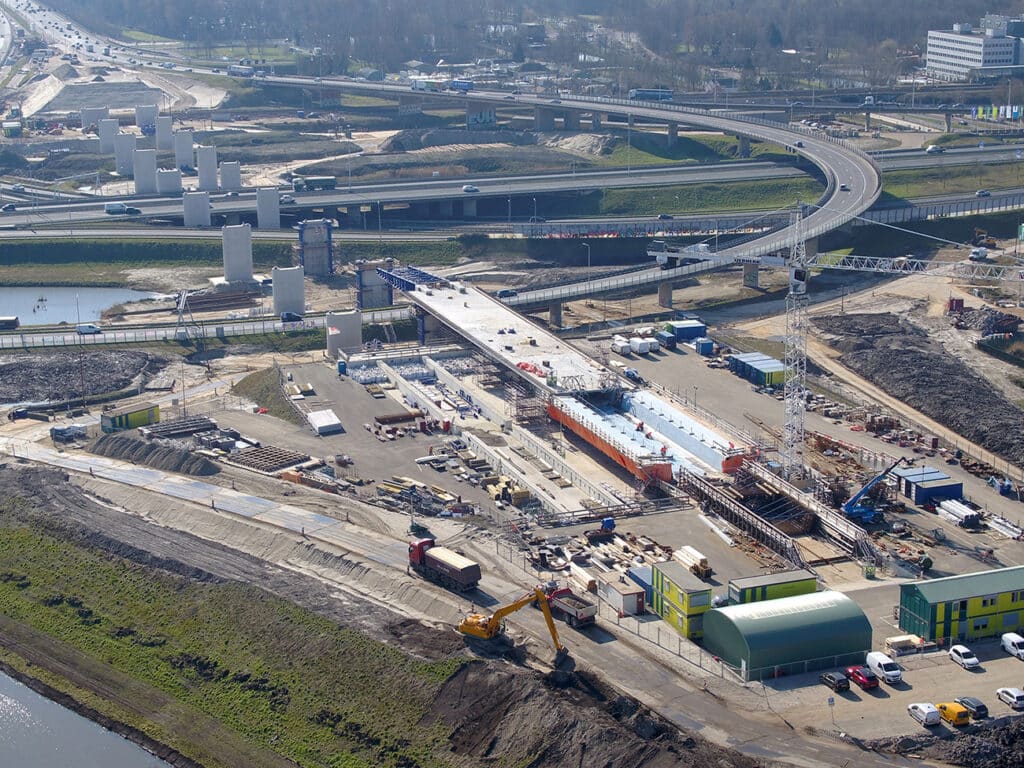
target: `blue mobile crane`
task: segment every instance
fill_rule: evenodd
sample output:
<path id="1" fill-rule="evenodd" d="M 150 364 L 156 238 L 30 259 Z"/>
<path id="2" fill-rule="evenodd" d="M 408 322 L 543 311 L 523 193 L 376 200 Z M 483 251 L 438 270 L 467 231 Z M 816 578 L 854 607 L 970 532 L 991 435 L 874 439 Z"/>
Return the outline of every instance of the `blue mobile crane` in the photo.
<path id="1" fill-rule="evenodd" d="M 897 460 L 884 470 L 869 481 L 842 506 L 841 510 L 846 517 L 862 523 L 869 522 L 876 522 L 880 515 L 873 505 L 868 505 L 859 503 L 876 485 L 882 481 L 898 466 L 904 463 L 911 464 L 913 460 L 904 457 Z"/>

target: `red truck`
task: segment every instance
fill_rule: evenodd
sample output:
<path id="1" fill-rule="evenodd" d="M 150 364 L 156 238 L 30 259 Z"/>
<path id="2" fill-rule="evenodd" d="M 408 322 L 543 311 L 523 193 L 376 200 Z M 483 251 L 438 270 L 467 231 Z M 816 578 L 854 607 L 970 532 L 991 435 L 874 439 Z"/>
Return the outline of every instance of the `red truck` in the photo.
<path id="1" fill-rule="evenodd" d="M 471 590 L 476 588 L 481 578 L 480 565 L 452 550 L 438 546 L 433 538 L 414 539 L 409 545 L 409 565 L 414 571 L 428 580 L 450 589 L 462 592 Z"/>
<path id="2" fill-rule="evenodd" d="M 559 587 L 555 584 L 540 587 L 547 597 L 552 616 L 563 619 L 570 627 L 576 628 L 596 623 L 597 605 L 586 600 L 574 594 L 569 587 Z"/>

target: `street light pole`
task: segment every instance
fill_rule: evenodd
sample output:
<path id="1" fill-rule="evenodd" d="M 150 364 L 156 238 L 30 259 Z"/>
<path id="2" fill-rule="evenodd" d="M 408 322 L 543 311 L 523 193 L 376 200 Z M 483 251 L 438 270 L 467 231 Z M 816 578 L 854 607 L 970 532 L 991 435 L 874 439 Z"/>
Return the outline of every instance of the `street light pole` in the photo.
<path id="1" fill-rule="evenodd" d="M 536 197 L 533 197 L 533 222 L 536 223 L 537 221 L 537 201 Z"/>
<path id="2" fill-rule="evenodd" d="M 693 400 L 693 404 L 694 410 L 697 410 L 697 395 L 698 387 L 695 385 L 693 385 L 693 394 L 694 392 Z"/>
<path id="3" fill-rule="evenodd" d="M 591 249 L 589 243 L 581 243 L 582 247 L 586 248 L 587 252 L 587 258 L 588 278 L 589 276 L 589 271 L 591 268 Z"/>

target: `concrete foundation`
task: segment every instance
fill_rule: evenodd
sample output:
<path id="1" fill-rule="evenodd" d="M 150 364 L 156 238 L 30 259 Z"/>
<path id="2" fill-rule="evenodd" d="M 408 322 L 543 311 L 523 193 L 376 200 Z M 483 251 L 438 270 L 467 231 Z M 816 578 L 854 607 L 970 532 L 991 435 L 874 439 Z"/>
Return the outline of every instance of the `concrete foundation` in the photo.
<path id="1" fill-rule="evenodd" d="M 184 227 L 209 227 L 211 223 L 210 200 L 208 192 L 184 192 L 183 200 Z"/>
<path id="2" fill-rule="evenodd" d="M 146 125 L 151 125 L 155 126 L 157 118 L 159 114 L 159 107 L 155 105 L 141 105 L 135 107 L 135 124 L 140 128 Z"/>
<path id="3" fill-rule="evenodd" d="M 251 227 L 248 223 L 235 226 L 226 226 L 222 228 L 222 240 L 224 271 L 224 277 L 227 282 L 251 282 L 253 278 L 253 264 Z"/>
<path id="4" fill-rule="evenodd" d="M 218 189 L 217 169 L 216 148 L 212 146 L 199 146 L 196 151 L 196 155 L 198 175 L 198 189 L 204 191 L 212 191 Z"/>
<path id="5" fill-rule="evenodd" d="M 300 266 L 285 268 L 273 267 L 272 274 L 273 309 L 275 315 L 279 316 L 284 312 L 290 312 L 302 315 L 305 311 L 304 292 L 304 269 Z"/>
<path id="6" fill-rule="evenodd" d="M 123 177 L 131 177 L 133 172 L 133 154 L 136 148 L 136 138 L 135 134 L 119 133 L 115 136 L 114 144 L 115 162 L 115 169 L 117 173 Z"/>
<path id="7" fill-rule="evenodd" d="M 157 194 L 167 196 L 174 195 L 178 195 L 182 193 L 182 179 L 181 172 L 176 169 L 158 169 L 156 174 Z"/>
<path id="8" fill-rule="evenodd" d="M 220 164 L 221 188 L 227 190 L 242 190 L 241 171 L 240 163 L 237 161 L 225 162 Z"/>
<path id="9" fill-rule="evenodd" d="M 172 150 L 174 146 L 173 129 L 173 120 L 171 115 L 158 115 L 156 119 L 156 148 L 160 150 Z"/>
<path id="10" fill-rule="evenodd" d="M 671 281 L 665 281 L 658 284 L 658 302 L 659 306 L 669 308 L 673 307 L 673 285 Z"/>
<path id="11" fill-rule="evenodd" d="M 195 163 L 193 146 L 194 142 L 193 132 L 190 129 L 185 131 L 178 131 L 173 134 L 173 145 L 175 160 L 175 166 L 180 169 L 191 169 L 195 167 Z"/>
<path id="12" fill-rule="evenodd" d="M 133 153 L 133 173 L 135 184 L 135 195 L 157 195 L 157 154 L 155 149 L 136 149 Z"/>
<path id="13" fill-rule="evenodd" d="M 280 201 L 278 190 L 274 187 L 269 188 L 259 188 L 256 193 L 257 213 L 257 225 L 259 229 L 275 230 L 281 228 Z"/>
<path id="14" fill-rule="evenodd" d="M 115 137 L 118 133 L 120 129 L 118 119 L 106 118 L 100 120 L 97 125 L 101 153 L 109 155 L 115 153 Z"/>

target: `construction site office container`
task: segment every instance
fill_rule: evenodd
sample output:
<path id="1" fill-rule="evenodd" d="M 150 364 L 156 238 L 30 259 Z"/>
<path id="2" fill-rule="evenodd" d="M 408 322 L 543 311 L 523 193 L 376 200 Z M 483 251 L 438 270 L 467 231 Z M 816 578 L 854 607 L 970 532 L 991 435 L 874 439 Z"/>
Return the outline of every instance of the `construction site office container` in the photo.
<path id="1" fill-rule="evenodd" d="M 806 569 L 794 570 L 730 580 L 728 586 L 729 600 L 731 604 L 741 604 L 811 593 L 817 591 L 817 579 L 814 573 Z"/>
<path id="2" fill-rule="evenodd" d="M 710 608 L 711 598 L 711 587 L 696 577 L 683 565 L 676 561 L 655 563 L 652 568 L 652 609 L 668 623 L 687 638 L 694 639 L 701 637 L 703 625 L 699 617 Z"/>
<path id="3" fill-rule="evenodd" d="M 696 338 L 706 336 L 707 330 L 706 324 L 698 320 L 684 320 L 680 321 L 671 321 L 666 324 L 665 329 L 673 332 L 678 341 L 690 341 Z"/>
<path id="4" fill-rule="evenodd" d="M 705 337 L 694 339 L 693 343 L 695 350 L 699 355 L 706 356 L 711 356 L 714 351 L 714 342 L 710 339 Z"/>
<path id="5" fill-rule="evenodd" d="M 949 478 L 945 478 L 912 484 L 912 493 L 911 498 L 915 504 L 920 505 L 941 500 L 956 500 L 963 497 L 963 483 Z"/>
<path id="6" fill-rule="evenodd" d="M 996 637 L 1007 632 L 1019 632 L 1024 624 L 1024 565 L 909 583 L 900 585 L 899 625 L 902 630 L 933 641 L 969 641 L 986 637 Z"/>
<path id="7" fill-rule="evenodd" d="M 645 595 L 644 588 L 616 570 L 605 573 L 599 574 L 597 578 L 597 592 L 601 600 L 609 605 L 616 612 L 623 615 L 642 615 L 645 611 Z"/>
<path id="8" fill-rule="evenodd" d="M 665 331 L 660 331 L 655 334 L 655 339 L 666 349 L 675 349 L 677 345 L 676 337 L 671 332 Z"/>
<path id="9" fill-rule="evenodd" d="M 114 409 L 101 414 L 101 428 L 103 432 L 109 433 L 141 427 L 158 422 L 160 418 L 159 405 L 146 402 Z"/>
<path id="10" fill-rule="evenodd" d="M 652 604 L 653 598 L 653 569 L 649 566 L 635 566 L 627 570 L 627 575 L 631 580 L 644 589 L 645 597 L 645 601 L 648 605 Z"/>

